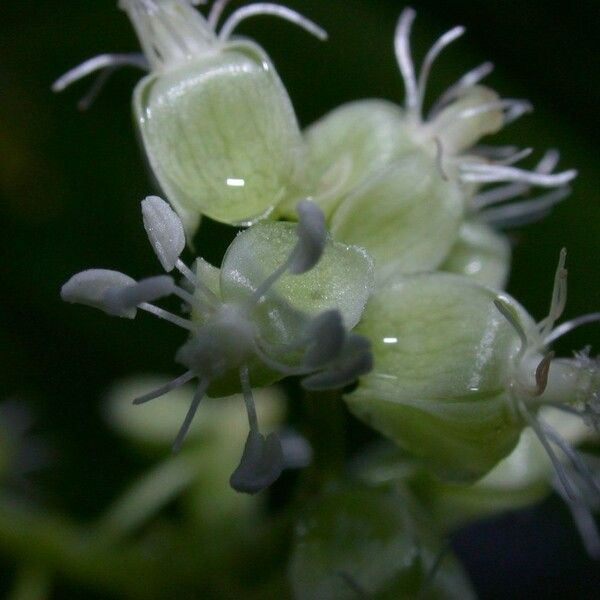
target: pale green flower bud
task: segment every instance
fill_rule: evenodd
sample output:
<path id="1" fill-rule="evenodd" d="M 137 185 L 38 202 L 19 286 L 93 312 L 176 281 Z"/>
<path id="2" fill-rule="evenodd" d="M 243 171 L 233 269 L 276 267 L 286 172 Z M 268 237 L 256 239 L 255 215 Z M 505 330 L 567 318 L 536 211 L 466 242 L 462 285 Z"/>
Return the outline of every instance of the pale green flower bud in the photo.
<path id="1" fill-rule="evenodd" d="M 531 426 L 551 457 L 562 485 L 570 494 L 573 487 L 555 455 L 552 443 L 571 458 L 572 452 L 551 427 L 535 416 L 541 406 L 556 406 L 579 415 L 590 424 L 598 426 L 600 375 L 599 362 L 580 354 L 574 359 L 554 359 L 547 347 L 561 335 L 582 324 L 600 319 L 600 314 L 587 315 L 553 328 L 564 307 L 566 296 L 566 274 L 563 252 L 558 268 L 549 316 L 538 325 L 513 298 L 460 277 L 441 273 L 400 278 L 375 291 L 357 330 L 372 339 L 375 364 L 374 371 L 362 379 L 356 391 L 347 396 L 347 402 L 355 414 L 424 462 L 443 478 L 466 481 L 479 479 L 513 450 L 524 427 Z"/>
<path id="2" fill-rule="evenodd" d="M 456 241 L 464 214 L 462 193 L 456 182 L 441 178 L 433 161 L 424 152 L 414 152 L 393 163 L 367 180 L 346 197 L 333 214 L 330 226 L 334 239 L 364 247 L 374 260 L 377 281 L 383 282 L 397 274 L 436 270 L 447 256 Z"/>
<path id="3" fill-rule="evenodd" d="M 424 104 L 430 71 L 441 52 L 464 33 L 464 27 L 455 27 L 440 37 L 427 53 L 418 73 L 411 55 L 410 36 L 415 11 L 407 7 L 399 18 L 394 41 L 396 57 L 406 90 L 403 108 L 383 100 L 365 100 L 343 105 L 309 127 L 305 134 L 313 178 L 306 178 L 310 187 L 307 191 L 323 208 L 338 240 L 363 245 L 373 253 L 378 273 L 382 267 L 389 274 L 385 262 L 401 259 L 413 240 L 401 237 L 408 230 L 426 234 L 426 224 L 435 229 L 440 222 L 448 223 L 439 236 L 427 235 L 411 253 L 403 270 L 395 270 L 404 273 L 437 268 L 445 256 L 438 258 L 443 244 L 460 244 L 462 240 L 447 241 L 453 221 L 447 214 L 447 198 L 436 192 L 425 209 L 430 216 L 431 223 L 423 223 L 423 215 L 415 215 L 415 220 L 405 220 L 406 198 L 422 191 L 414 182 L 418 173 L 428 181 L 437 176 L 443 188 L 445 182 L 454 183 L 455 193 L 459 194 L 466 216 L 479 216 L 487 223 L 500 227 L 519 225 L 541 218 L 570 191 L 567 185 L 577 174 L 572 170 L 554 174 L 559 157 L 552 151 L 545 156 L 533 171 L 517 168 L 514 164 L 529 156 L 531 149 L 520 150 L 512 147 L 486 148 L 478 145 L 482 137 L 499 132 L 503 127 L 531 109 L 528 101 L 500 98 L 495 91 L 479 84 L 492 70 L 492 64 L 485 63 L 467 73 L 445 91 L 426 114 Z M 376 240 L 381 252 L 372 250 L 373 232 L 368 216 L 364 239 L 359 236 L 365 214 L 351 203 L 356 193 L 361 197 L 360 204 L 385 214 L 382 222 L 404 225 L 395 236 L 380 235 L 386 241 Z M 389 183 L 395 165 L 402 165 L 401 157 L 412 159 L 414 155 L 427 157 L 428 163 L 422 161 L 413 178 L 396 177 L 393 187 Z M 506 203 L 529 193 L 533 187 L 551 188 L 550 192 L 536 199 Z M 352 222 L 336 233 L 336 220 L 339 212 Z M 489 189 L 480 189 L 495 182 L 505 184 Z M 393 214 L 393 202 L 398 201 L 398 216 Z M 414 261 L 414 255 L 423 251 L 423 259 Z M 348 240 L 342 237 L 350 228 Z M 382 177 L 381 184 L 374 184 L 378 177 Z"/>
<path id="4" fill-rule="evenodd" d="M 391 600 L 415 598 L 437 598 L 467 600 L 474 597 L 470 584 L 456 560 L 444 547 L 431 528 L 431 520 L 420 513 L 413 499 L 397 486 L 368 487 L 355 484 L 330 488 L 309 505 L 297 526 L 289 573 L 295 600 L 351 600 L 355 598 L 376 598 L 382 600 Z"/>
<path id="5" fill-rule="evenodd" d="M 201 214 L 226 223 L 246 225 L 267 216 L 287 194 L 302 160 L 302 142 L 296 116 L 287 93 L 266 53 L 251 41 L 230 39 L 230 35 L 241 21 L 255 15 L 268 14 L 291 20 L 323 40 L 327 37 L 323 30 L 291 9 L 269 3 L 260 3 L 241 8 L 232 14 L 217 33 L 217 25 L 226 3 L 217 1 L 206 19 L 188 0 L 121 0 L 120 5 L 127 13 L 137 33 L 145 56 L 109 55 L 92 59 L 68 73 L 56 82 L 54 89 L 59 90 L 94 70 L 126 64 L 149 68 L 150 74 L 139 82 L 133 95 L 133 110 L 143 146 L 156 179 L 181 219 L 189 239 L 197 228 Z"/>

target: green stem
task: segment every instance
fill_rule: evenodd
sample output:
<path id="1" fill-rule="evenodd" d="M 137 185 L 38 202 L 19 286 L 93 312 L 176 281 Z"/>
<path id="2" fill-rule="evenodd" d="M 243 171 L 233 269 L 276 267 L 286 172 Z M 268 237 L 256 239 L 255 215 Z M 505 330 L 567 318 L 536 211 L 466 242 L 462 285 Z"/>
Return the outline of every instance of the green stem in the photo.
<path id="1" fill-rule="evenodd" d="M 313 452 L 313 461 L 310 471 L 314 486 L 319 488 L 328 481 L 339 477 L 344 468 L 345 462 L 345 415 L 340 391 L 327 391 L 316 393 L 308 393 L 306 400 L 309 419 L 309 439 L 311 443 Z"/>
<path id="2" fill-rule="evenodd" d="M 115 594 L 141 599 L 152 598 L 153 594 L 144 591 L 152 589 L 152 576 L 148 577 L 149 566 L 142 556 L 136 556 L 131 552 L 99 544 L 95 537 L 62 518 L 24 508 L 21 503 L 13 502 L 3 498 L 0 502 L 0 551 L 25 562 L 30 561 L 43 566 L 46 570 L 59 573 L 69 579 L 88 586 L 93 586 Z M 146 585 L 140 587 L 139 582 L 143 574 Z"/>

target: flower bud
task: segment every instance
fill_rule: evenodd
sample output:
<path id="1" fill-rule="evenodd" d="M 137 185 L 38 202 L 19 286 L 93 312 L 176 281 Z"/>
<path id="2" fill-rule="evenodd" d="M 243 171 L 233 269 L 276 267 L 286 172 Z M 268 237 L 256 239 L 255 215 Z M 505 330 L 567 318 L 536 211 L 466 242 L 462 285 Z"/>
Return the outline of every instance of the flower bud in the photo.
<path id="1" fill-rule="evenodd" d="M 537 417 L 538 408 L 551 405 L 578 414 L 591 425 L 598 425 L 597 409 L 600 386 L 600 364 L 586 354 L 570 359 L 554 359 L 548 348 L 557 338 L 579 325 L 600 319 L 600 314 L 587 315 L 553 328 L 564 307 L 566 290 L 566 274 L 563 254 L 558 268 L 549 317 L 537 324 L 513 298 L 460 277 L 442 273 L 408 276 L 382 286 L 372 295 L 357 331 L 371 338 L 375 369 L 362 378 L 357 389 L 345 399 L 354 413 L 435 471 L 442 478 L 460 481 L 473 481 L 482 477 L 514 449 L 525 426 L 531 426 L 551 458 L 563 488 L 571 494 L 574 488 L 556 456 L 553 445 L 571 459 L 574 453 L 551 426 Z"/>
<path id="2" fill-rule="evenodd" d="M 96 70 L 125 65 L 151 70 L 138 84 L 133 95 L 133 111 L 143 147 L 158 183 L 183 222 L 188 239 L 195 233 L 202 213 L 224 223 L 246 225 L 267 216 L 286 195 L 302 159 L 302 141 L 296 117 L 288 95 L 269 58 L 261 47 L 251 41 L 230 39 L 233 30 L 247 17 L 266 14 L 290 20 L 321 39 L 327 38 L 323 30 L 291 9 L 269 3 L 259 3 L 240 8 L 232 14 L 217 32 L 217 28 L 225 3 L 216 1 L 206 18 L 198 11 L 190 0 L 120 0 L 120 6 L 128 15 L 137 33 L 144 55 L 105 55 L 91 59 L 63 76 L 52 86 L 58 91 Z"/>

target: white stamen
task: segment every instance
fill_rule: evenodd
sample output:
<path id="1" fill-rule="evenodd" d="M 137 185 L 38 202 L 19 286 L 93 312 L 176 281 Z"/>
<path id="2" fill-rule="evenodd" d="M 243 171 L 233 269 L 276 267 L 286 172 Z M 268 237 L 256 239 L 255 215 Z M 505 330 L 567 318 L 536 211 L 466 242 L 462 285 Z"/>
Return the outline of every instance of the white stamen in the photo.
<path id="1" fill-rule="evenodd" d="M 95 80 L 86 93 L 77 103 L 77 108 L 81 111 L 85 111 L 90 108 L 116 69 L 116 67 L 109 67 L 104 69 Z"/>
<path id="2" fill-rule="evenodd" d="M 545 216 L 549 213 L 551 208 L 569 196 L 572 189 L 568 186 L 564 186 L 543 195 L 535 199 L 514 203 L 508 205 L 484 210 L 480 212 L 480 216 L 488 223 L 499 228 L 506 228 L 523 225 L 537 221 Z M 503 194 L 500 193 L 496 196 L 501 200 L 508 198 L 502 197 L 510 192 L 510 198 L 523 192 L 515 191 L 515 189 L 522 184 L 513 184 L 516 188 L 512 190 L 506 189 Z M 530 188 L 525 187 L 525 192 Z M 490 195 L 489 200 L 494 198 Z"/>
<path id="3" fill-rule="evenodd" d="M 145 311 L 163 320 L 165 320 L 177 326 L 190 331 L 194 331 L 198 328 L 193 322 L 173 314 L 161 308 L 148 303 L 142 303 L 137 308 Z"/>
<path id="4" fill-rule="evenodd" d="M 137 398 L 133 402 L 134 405 L 138 405 L 143 404 L 162 396 L 175 389 L 184 385 L 194 378 L 195 374 L 191 371 L 187 371 L 187 372 L 168 383 L 152 391 Z"/>
<path id="5" fill-rule="evenodd" d="M 461 173 L 461 179 L 466 182 L 483 183 L 488 183 L 512 181 L 525 183 L 542 187 L 557 187 L 567 184 L 577 176 L 577 170 L 570 170 L 555 174 L 547 174 L 527 171 L 513 167 L 507 166 L 464 162 L 460 165 Z"/>
<path id="6" fill-rule="evenodd" d="M 541 426 L 551 442 L 555 444 L 565 455 L 575 470 L 595 495 L 600 495 L 600 487 L 594 475 L 589 467 L 577 451 L 573 449 L 567 441 L 561 437 L 556 430 L 546 423 L 542 421 Z"/>
<path id="7" fill-rule="evenodd" d="M 130 66 L 138 68 L 145 71 L 149 70 L 149 66 L 145 57 L 139 53 L 133 53 L 129 54 L 103 54 L 87 60 L 79 65 L 68 71 L 53 83 L 51 88 L 53 92 L 58 92 L 62 91 L 73 83 L 87 76 L 96 71 L 108 68 L 112 70 L 118 67 L 125 66 Z"/>
<path id="8" fill-rule="evenodd" d="M 220 301 L 213 291 L 202 281 L 197 277 L 191 269 L 180 260 L 175 263 L 175 267 L 195 289 L 199 290 L 204 294 L 205 298 L 211 307 L 218 305 Z"/>
<path id="9" fill-rule="evenodd" d="M 204 396 L 209 385 L 209 381 L 206 379 L 201 380 L 194 395 L 192 402 L 177 436 L 172 448 L 173 454 L 178 453 L 188 432 L 199 405 Z"/>
<path id="10" fill-rule="evenodd" d="M 150 196 L 141 202 L 142 207 L 143 223 L 151 245 L 166 272 L 172 271 L 175 267 L 179 258 L 185 247 L 185 232 L 181 221 L 169 204 L 157 196 Z"/>
<path id="11" fill-rule="evenodd" d="M 137 285 L 136 281 L 127 275 L 114 271 L 102 269 L 90 269 L 79 273 L 70 278 L 61 288 L 61 298 L 66 302 L 81 304 L 95 308 L 112 315 L 130 318 L 134 318 L 136 314 L 135 306 L 124 308 L 115 312 L 115 308 L 107 305 L 105 298 L 107 291 L 115 288 L 120 289 Z"/>
<path id="12" fill-rule="evenodd" d="M 434 44 L 427 53 L 421 68 L 418 81 L 418 103 L 417 110 L 421 111 L 425 95 L 429 75 L 433 64 L 442 51 L 449 45 L 464 34 L 465 28 L 461 26 L 457 26 L 443 34 Z"/>
<path id="13" fill-rule="evenodd" d="M 512 145 L 499 146 L 479 145 L 479 144 L 470 151 L 473 154 L 493 161 L 505 159 L 519 151 L 519 147 Z"/>
<path id="14" fill-rule="evenodd" d="M 217 27 L 220 19 L 225 9 L 230 2 L 230 0 L 215 0 L 212 6 L 207 19 L 208 24 L 210 28 L 215 32 Z"/>
<path id="15" fill-rule="evenodd" d="M 600 322 L 600 312 L 596 312 L 581 316 L 564 323 L 554 329 L 549 335 L 544 338 L 544 344 L 549 345 L 561 337 L 573 330 L 581 326 L 591 323 Z"/>
<path id="16" fill-rule="evenodd" d="M 532 110 L 532 106 L 528 101 L 513 99 L 502 99 L 496 101 L 485 103 L 478 106 L 466 109 L 459 113 L 458 118 L 465 119 L 472 118 L 490 112 L 501 110 L 506 110 L 505 119 L 505 124 L 513 121 L 519 116 Z"/>
<path id="17" fill-rule="evenodd" d="M 416 16 L 415 10 L 407 7 L 402 11 L 396 27 L 394 42 L 396 58 L 404 81 L 406 97 L 405 104 L 407 111 L 416 111 L 420 105 L 417 84 L 411 52 L 410 45 L 410 36 L 412 25 Z"/>
<path id="18" fill-rule="evenodd" d="M 454 84 L 447 89 L 434 104 L 429 112 L 428 119 L 435 117 L 441 110 L 457 97 L 465 90 L 474 86 L 493 71 L 494 65 L 489 62 L 485 62 L 464 75 Z"/>
<path id="19" fill-rule="evenodd" d="M 578 497 L 561 461 L 557 457 L 545 433 L 536 418 L 531 414 L 526 406 L 523 402 L 518 402 L 518 407 L 521 414 L 527 423 L 535 433 L 545 450 L 553 465 L 556 474 L 566 495 L 570 502 L 576 502 Z"/>
<path id="20" fill-rule="evenodd" d="M 497 160 L 495 164 L 508 165 L 512 165 L 517 163 L 531 155 L 533 151 L 533 148 L 529 147 L 516 152 L 504 158 Z"/>
<path id="21" fill-rule="evenodd" d="M 296 11 L 284 6 L 270 3 L 256 3 L 251 5 L 243 7 L 235 11 L 226 21 L 220 31 L 218 36 L 220 41 L 224 42 L 228 40 L 233 32 L 241 22 L 250 17 L 264 15 L 269 15 L 281 18 L 291 22 L 302 28 L 322 41 L 327 40 L 328 36 L 326 31 L 316 24 Z"/>

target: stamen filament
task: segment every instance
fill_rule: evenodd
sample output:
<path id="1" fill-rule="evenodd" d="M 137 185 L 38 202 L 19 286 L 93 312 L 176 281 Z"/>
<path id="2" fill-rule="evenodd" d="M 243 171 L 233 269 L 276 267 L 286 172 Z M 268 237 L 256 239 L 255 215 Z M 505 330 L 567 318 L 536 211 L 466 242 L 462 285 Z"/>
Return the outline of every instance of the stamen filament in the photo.
<path id="1" fill-rule="evenodd" d="M 137 308 L 145 311 L 184 329 L 195 332 L 196 326 L 192 321 L 182 318 L 154 305 L 147 303 L 141 303 Z"/>
<path id="2" fill-rule="evenodd" d="M 327 32 L 315 23 L 302 15 L 296 11 L 284 6 L 270 3 L 257 3 L 243 7 L 235 11 L 227 20 L 224 24 L 219 33 L 218 40 L 225 43 L 240 23 L 250 17 L 262 15 L 269 15 L 281 18 L 293 23 L 304 29 L 322 41 L 327 40 L 328 36 Z"/>
<path id="3" fill-rule="evenodd" d="M 137 398 L 133 401 L 134 406 L 146 403 L 159 397 L 175 389 L 184 385 L 194 378 L 195 374 L 191 371 L 187 371 L 182 375 L 168 383 L 144 395 Z"/>
<path id="4" fill-rule="evenodd" d="M 199 289 L 205 296 L 212 307 L 213 306 L 220 304 L 220 300 L 212 290 L 194 274 L 194 272 L 180 259 L 178 259 L 175 265 L 177 269 L 194 287 Z"/>
<path id="5" fill-rule="evenodd" d="M 524 403 L 520 401 L 518 404 L 519 411 L 527 423 L 532 429 L 540 441 L 552 463 L 557 476 L 570 502 L 576 502 L 578 498 L 566 473 L 563 465 L 556 455 L 552 447 L 547 438 L 546 434 L 535 417 L 529 413 L 528 409 Z"/>
<path id="6" fill-rule="evenodd" d="M 217 27 L 220 19 L 225 9 L 230 2 L 230 0 L 215 0 L 212 6 L 207 19 L 208 24 L 210 28 L 215 32 Z"/>
<path id="7" fill-rule="evenodd" d="M 249 423 L 250 430 L 254 432 L 259 433 L 258 419 L 250 383 L 248 367 L 245 365 L 240 368 L 240 381 L 242 385 L 243 394 Z"/>
<path id="8" fill-rule="evenodd" d="M 209 379 L 204 379 L 200 381 L 187 414 L 173 445 L 172 450 L 174 454 L 178 453 L 188 432 L 196 412 L 202 399 L 204 396 L 209 385 Z"/>
<path id="9" fill-rule="evenodd" d="M 571 463 L 576 472 L 580 474 L 588 485 L 589 484 L 596 494 L 600 494 L 600 486 L 590 468 L 581 457 L 578 452 L 573 449 L 551 426 L 546 423 L 542 423 L 542 427 L 548 437 L 555 445 L 559 447 Z"/>
<path id="10" fill-rule="evenodd" d="M 421 68 L 418 80 L 418 99 L 419 103 L 416 110 L 421 111 L 426 91 L 427 84 L 430 72 L 433 64 L 442 51 L 449 45 L 464 34 L 465 28 L 461 26 L 457 26 L 443 34 L 434 44 L 427 53 Z"/>
<path id="11" fill-rule="evenodd" d="M 473 87 L 493 71 L 494 67 L 491 62 L 485 62 L 464 75 L 454 84 L 447 89 L 434 104 L 428 114 L 428 119 L 432 119 L 446 106 L 458 96 L 460 95 L 463 90 Z"/>
<path id="12" fill-rule="evenodd" d="M 266 278 L 263 282 L 255 291 L 250 300 L 251 305 L 258 303 L 265 294 L 274 284 L 288 269 L 292 263 L 294 258 L 294 250 L 292 252 L 285 262 Z"/>
<path id="13" fill-rule="evenodd" d="M 129 53 L 127 54 L 103 54 L 87 60 L 70 70 L 64 74 L 52 84 L 51 88 L 53 92 L 58 92 L 62 91 L 75 82 L 85 77 L 98 70 L 107 69 L 112 69 L 122 66 L 130 66 L 138 68 L 145 71 L 149 70 L 149 64 L 145 57 L 139 53 Z"/>
<path id="14" fill-rule="evenodd" d="M 416 16 L 416 12 L 411 8 L 405 8 L 401 14 L 396 29 L 394 43 L 396 56 L 397 60 L 405 86 L 405 106 L 408 111 L 417 112 L 420 104 L 417 84 L 411 52 L 410 45 L 410 35 L 413 22 Z"/>
<path id="15" fill-rule="evenodd" d="M 556 174 L 549 174 L 527 171 L 513 167 L 507 166 L 463 162 L 460 167 L 462 172 L 461 177 L 464 181 L 478 183 L 488 183 L 512 181 L 525 183 L 542 187 L 555 187 L 564 185 L 568 183 L 577 176 L 577 171 L 571 170 Z"/>
<path id="16" fill-rule="evenodd" d="M 596 312 L 581 316 L 566 322 L 557 327 L 548 335 L 544 339 L 544 344 L 549 345 L 561 337 L 573 330 L 581 326 L 591 323 L 600 322 L 600 312 Z"/>
<path id="17" fill-rule="evenodd" d="M 548 214 L 551 208 L 569 196 L 572 189 L 568 186 L 564 186 L 541 196 L 536 199 L 519 202 L 480 211 L 480 215 L 488 223 L 500 228 L 505 228 L 527 224 L 538 220 Z M 506 189 L 506 194 L 510 191 Z M 517 186 L 521 184 L 513 184 Z M 525 191 L 529 188 L 525 187 Z"/>
<path id="18" fill-rule="evenodd" d="M 458 118 L 465 119 L 471 118 L 489 112 L 500 110 L 507 110 L 505 117 L 505 123 L 511 122 L 526 112 L 532 111 L 532 105 L 528 102 L 523 100 L 509 99 L 502 99 L 463 110 L 459 113 Z"/>

